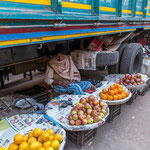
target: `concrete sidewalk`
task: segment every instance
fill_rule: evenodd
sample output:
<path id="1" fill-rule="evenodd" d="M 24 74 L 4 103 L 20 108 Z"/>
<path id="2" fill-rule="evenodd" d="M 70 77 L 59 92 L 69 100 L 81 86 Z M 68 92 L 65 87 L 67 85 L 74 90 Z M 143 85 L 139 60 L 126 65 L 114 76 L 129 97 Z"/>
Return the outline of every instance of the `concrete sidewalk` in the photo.
<path id="1" fill-rule="evenodd" d="M 150 92 L 149 92 L 144 96 L 140 96 L 136 99 L 132 105 L 123 104 L 121 115 L 115 120 L 111 123 L 107 123 L 98 129 L 97 135 L 96 136 L 91 145 L 90 144 L 82 148 L 84 149 L 81 150 L 149 150 L 150 148 L 150 97 Z M 67 141 L 66 145 L 65 150 L 77 150 L 76 146 L 69 141 Z"/>

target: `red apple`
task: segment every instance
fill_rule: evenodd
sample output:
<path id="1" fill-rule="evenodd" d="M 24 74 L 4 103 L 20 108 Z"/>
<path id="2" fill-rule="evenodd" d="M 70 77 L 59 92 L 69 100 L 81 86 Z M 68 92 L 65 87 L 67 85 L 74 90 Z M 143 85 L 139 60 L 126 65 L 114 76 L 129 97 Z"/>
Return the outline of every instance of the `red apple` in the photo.
<path id="1" fill-rule="evenodd" d="M 97 105 L 99 102 L 99 100 L 95 99 L 91 102 L 95 105 Z"/>
<path id="2" fill-rule="evenodd" d="M 90 109 L 91 107 L 89 103 L 86 103 L 84 107 L 86 108 L 84 109 Z"/>
<path id="3" fill-rule="evenodd" d="M 86 125 L 87 123 L 87 119 L 82 119 L 82 125 Z"/>
<path id="4" fill-rule="evenodd" d="M 106 110 L 106 106 L 103 106 L 100 108 Z"/>
<path id="5" fill-rule="evenodd" d="M 104 106 L 105 104 L 103 100 L 100 100 L 99 102 L 100 106 Z"/>
<path id="6" fill-rule="evenodd" d="M 78 115 L 81 114 L 83 115 L 85 113 L 81 110 L 79 110 L 78 113 Z"/>
<path id="7" fill-rule="evenodd" d="M 74 121 L 76 121 L 78 119 L 78 115 L 77 114 L 73 114 L 72 116 Z"/>
<path id="8" fill-rule="evenodd" d="M 79 124 L 80 126 L 82 122 L 80 121 L 82 120 L 76 120 L 75 124 L 78 126 Z"/>
<path id="9" fill-rule="evenodd" d="M 124 78 L 122 78 L 122 80 L 124 83 L 126 79 Z"/>
<path id="10" fill-rule="evenodd" d="M 92 110 L 91 114 L 93 117 L 97 115 L 97 111 L 96 110 Z"/>
<path id="11" fill-rule="evenodd" d="M 69 125 L 75 125 L 75 121 L 73 120 L 69 120 Z"/>
<path id="12" fill-rule="evenodd" d="M 88 115 L 91 115 L 92 109 L 88 109 L 87 112 Z"/>
<path id="13" fill-rule="evenodd" d="M 98 113 L 100 111 L 100 107 L 98 106 L 94 106 L 94 111 L 95 109 Z"/>
<path id="14" fill-rule="evenodd" d="M 79 110 L 80 110 L 85 106 L 83 104 L 79 103 L 76 104 L 76 105 Z"/>
<path id="15" fill-rule="evenodd" d="M 86 99 L 85 98 L 81 98 L 80 101 L 80 103 L 85 104 L 86 103 Z"/>
<path id="16" fill-rule="evenodd" d="M 94 117 L 93 118 L 94 123 L 98 122 L 98 117 L 96 116 Z"/>
<path id="17" fill-rule="evenodd" d="M 105 109 L 102 109 L 101 112 L 105 115 L 107 112 Z"/>
<path id="18" fill-rule="evenodd" d="M 73 118 L 72 115 L 68 116 L 69 121 L 70 120 L 74 119 Z"/>
<path id="19" fill-rule="evenodd" d="M 129 79 L 130 75 L 129 74 L 125 74 L 126 79 Z"/>
<path id="20" fill-rule="evenodd" d="M 87 113 L 84 113 L 85 116 L 87 116 Z"/>
<path id="21" fill-rule="evenodd" d="M 78 117 L 80 120 L 85 119 L 85 116 L 83 114 L 79 114 Z"/>
<path id="22" fill-rule="evenodd" d="M 85 113 L 86 112 L 86 109 L 85 108 L 82 108 L 82 111 Z M 83 106 L 84 107 L 84 106 Z"/>
<path id="23" fill-rule="evenodd" d="M 89 102 L 94 100 L 96 98 L 92 95 L 91 94 L 88 98 Z"/>

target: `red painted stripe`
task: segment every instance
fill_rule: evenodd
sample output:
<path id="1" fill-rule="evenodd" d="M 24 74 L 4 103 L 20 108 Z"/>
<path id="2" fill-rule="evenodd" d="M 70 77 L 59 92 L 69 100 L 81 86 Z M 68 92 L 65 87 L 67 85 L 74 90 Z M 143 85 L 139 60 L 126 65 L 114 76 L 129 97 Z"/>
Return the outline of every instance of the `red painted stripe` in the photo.
<path id="1" fill-rule="evenodd" d="M 105 26 L 107 25 L 103 25 L 98 27 L 88 26 L 82 26 L 72 27 L 56 28 L 50 28 L 46 27 L 36 28 L 22 28 L 18 29 L 20 28 L 16 29 L 0 29 L 0 34 L 6 34 L 21 33 L 25 33 L 38 32 L 42 32 L 55 31 L 68 30 L 72 30 L 85 29 L 104 28 L 115 27 L 113 28 L 118 27 L 122 27 L 131 26 L 135 27 L 137 25 L 109 25 Z M 141 24 L 141 25 L 145 26 L 142 24 Z M 150 24 L 148 25 L 149 27 L 150 25 Z M 137 26 L 139 25 L 138 23 Z"/>

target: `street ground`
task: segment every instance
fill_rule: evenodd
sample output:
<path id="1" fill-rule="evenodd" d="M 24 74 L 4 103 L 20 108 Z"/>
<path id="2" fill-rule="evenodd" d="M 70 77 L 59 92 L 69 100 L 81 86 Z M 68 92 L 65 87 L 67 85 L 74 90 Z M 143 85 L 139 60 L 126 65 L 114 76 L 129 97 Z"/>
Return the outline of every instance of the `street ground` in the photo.
<path id="1" fill-rule="evenodd" d="M 150 148 L 150 116 L 149 118 L 150 110 L 150 90 L 145 96 L 141 96 L 137 97 L 137 98 L 132 105 L 123 104 L 122 108 L 121 115 L 115 120 L 111 123 L 107 123 L 102 126 L 102 127 L 98 128 L 97 134 L 95 138 L 88 145 L 82 148 L 84 149 L 81 150 L 149 150 Z M 27 87 L 31 87 L 32 86 L 36 83 L 37 84 L 41 84 L 44 76 L 43 74 L 36 72 L 34 76 L 32 81 L 27 78 L 28 79 L 23 79 L 21 75 L 13 77 L 11 81 L 7 82 L 6 83 L 6 88 L 0 90 L 0 94 L 4 94 L 10 93 L 13 91 Z M 78 150 L 78 149 L 74 144 L 69 141 L 67 141 L 66 145 L 64 150 Z"/>

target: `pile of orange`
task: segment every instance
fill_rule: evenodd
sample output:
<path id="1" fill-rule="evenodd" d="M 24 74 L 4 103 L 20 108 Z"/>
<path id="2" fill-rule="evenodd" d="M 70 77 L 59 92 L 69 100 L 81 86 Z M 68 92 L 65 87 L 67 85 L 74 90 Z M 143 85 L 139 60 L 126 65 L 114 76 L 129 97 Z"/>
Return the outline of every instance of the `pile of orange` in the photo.
<path id="1" fill-rule="evenodd" d="M 104 100 L 111 100 L 109 101 L 114 100 L 119 100 L 124 99 L 129 96 L 129 92 L 126 92 L 121 85 L 119 85 L 116 83 L 112 85 L 108 88 L 108 91 L 107 89 L 103 89 L 101 93 L 99 93 L 99 96 Z"/>
<path id="2" fill-rule="evenodd" d="M 28 136 L 27 135 L 23 135 L 19 134 L 15 135 L 14 140 L 14 142 L 9 145 L 9 149 L 8 149 L 5 147 L 0 147 L 0 150 L 59 150 L 60 144 L 63 140 L 62 135 L 58 133 L 57 132 L 54 136 L 54 131 L 51 129 L 47 129 L 49 130 L 44 131 L 39 128 L 37 128 L 30 132 Z"/>

